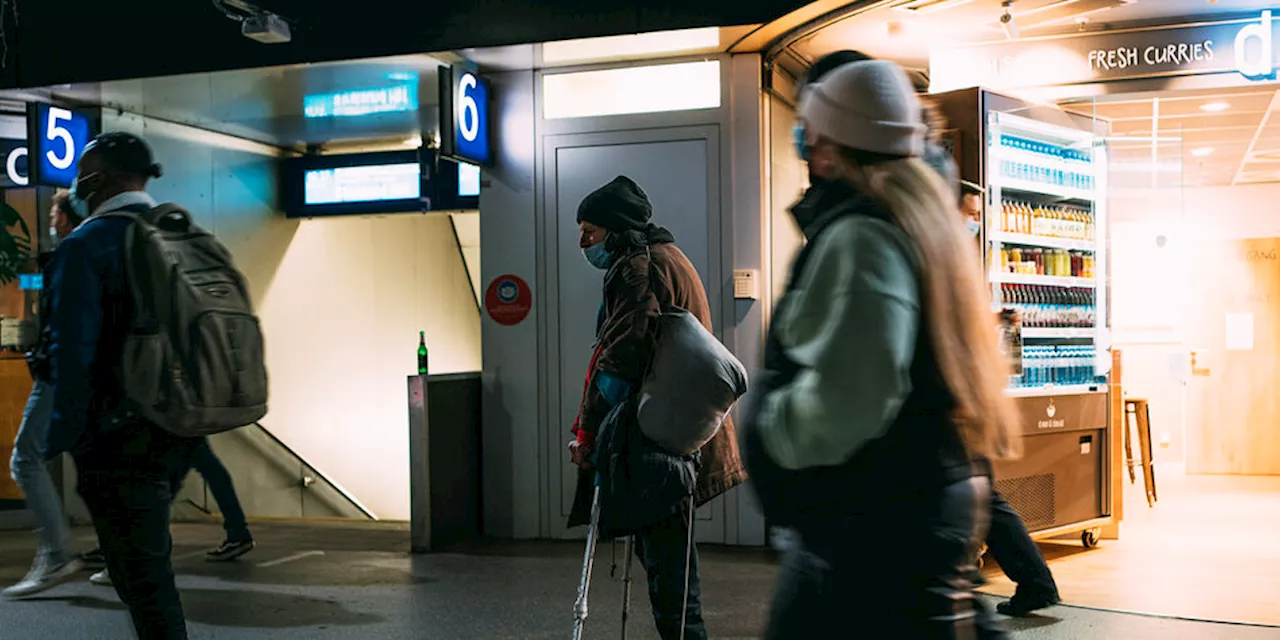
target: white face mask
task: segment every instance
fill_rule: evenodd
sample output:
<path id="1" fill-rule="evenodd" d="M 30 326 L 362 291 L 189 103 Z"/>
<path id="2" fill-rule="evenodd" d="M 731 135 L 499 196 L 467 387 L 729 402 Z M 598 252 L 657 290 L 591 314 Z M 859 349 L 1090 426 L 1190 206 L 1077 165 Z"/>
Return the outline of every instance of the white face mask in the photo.
<path id="1" fill-rule="evenodd" d="M 981 224 L 977 221 L 971 219 L 967 219 L 965 223 L 966 229 L 970 234 L 971 236 L 976 237 L 978 236 L 981 230 Z"/>

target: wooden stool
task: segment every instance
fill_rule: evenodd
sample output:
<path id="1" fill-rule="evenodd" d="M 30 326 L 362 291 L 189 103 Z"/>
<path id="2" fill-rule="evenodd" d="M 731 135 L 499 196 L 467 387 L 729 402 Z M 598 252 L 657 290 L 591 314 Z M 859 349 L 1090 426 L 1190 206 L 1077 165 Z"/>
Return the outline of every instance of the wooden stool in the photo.
<path id="1" fill-rule="evenodd" d="M 1134 468 L 1135 464 L 1132 452 L 1131 436 L 1132 426 L 1131 417 L 1136 418 L 1141 464 L 1143 471 L 1145 492 L 1149 506 L 1153 506 L 1158 499 L 1155 480 L 1149 416 L 1149 405 L 1147 399 L 1133 398 L 1125 398 L 1125 420 L 1124 445 L 1131 484 L 1136 480 Z"/>

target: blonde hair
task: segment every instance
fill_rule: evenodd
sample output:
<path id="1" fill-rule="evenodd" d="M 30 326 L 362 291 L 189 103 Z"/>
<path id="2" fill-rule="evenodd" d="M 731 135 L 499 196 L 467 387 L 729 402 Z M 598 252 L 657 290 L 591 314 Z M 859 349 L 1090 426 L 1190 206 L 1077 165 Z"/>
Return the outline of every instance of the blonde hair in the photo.
<path id="1" fill-rule="evenodd" d="M 956 428 L 970 453 L 993 458 L 1016 457 L 1019 447 L 1017 411 L 1005 393 L 1009 374 L 1007 362 L 999 350 L 997 327 L 973 238 L 964 232 L 956 201 L 940 176 L 919 158 L 887 159 L 869 163 L 859 161 L 862 153 L 839 146 L 835 167 L 846 180 L 885 206 L 915 245 L 920 265 L 921 299 L 927 326 L 921 327 L 931 342 L 938 368 L 955 401 Z"/>

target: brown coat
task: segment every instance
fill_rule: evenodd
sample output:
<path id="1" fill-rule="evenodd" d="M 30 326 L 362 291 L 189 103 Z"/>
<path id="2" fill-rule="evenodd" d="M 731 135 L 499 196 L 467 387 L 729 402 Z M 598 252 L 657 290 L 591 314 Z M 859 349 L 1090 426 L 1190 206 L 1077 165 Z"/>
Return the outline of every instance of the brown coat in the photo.
<path id="1" fill-rule="evenodd" d="M 638 386 L 644 378 L 656 349 L 656 329 L 661 308 L 677 307 L 687 310 L 712 332 L 710 309 L 706 293 L 698 273 L 686 256 L 673 243 L 650 245 L 648 253 L 643 249 L 632 250 L 607 272 L 604 283 L 604 314 L 597 336 L 598 351 L 589 377 L 593 380 L 597 372 L 605 372 Z M 746 473 L 739 455 L 736 433 L 732 420 L 727 418 L 722 428 L 701 450 L 701 465 L 695 489 L 695 501 L 702 505 L 746 480 Z M 587 384 L 581 408 L 578 428 L 594 434 L 611 408 L 593 384 Z M 569 526 L 584 523 L 589 516 L 592 483 L 591 473 L 581 473 Z"/>

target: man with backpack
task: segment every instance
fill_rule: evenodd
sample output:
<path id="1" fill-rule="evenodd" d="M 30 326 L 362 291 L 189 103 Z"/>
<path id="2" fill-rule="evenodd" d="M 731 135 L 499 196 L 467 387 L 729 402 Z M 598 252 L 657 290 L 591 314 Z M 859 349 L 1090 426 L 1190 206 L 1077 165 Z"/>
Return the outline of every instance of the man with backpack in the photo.
<path id="1" fill-rule="evenodd" d="M 55 390 L 53 415 L 45 452 L 46 460 L 69 451 L 77 463 L 79 492 L 89 508 L 117 594 L 128 607 L 140 639 L 186 639 L 188 632 L 172 569 L 169 509 L 177 483 L 190 467 L 202 437 L 251 423 L 266 412 L 266 383 L 260 327 L 251 310 L 243 278 L 233 267 L 227 250 L 191 222 L 189 214 L 171 205 L 159 206 L 145 190 L 148 180 L 163 175 L 144 140 L 128 133 L 110 132 L 97 137 L 84 149 L 70 195 L 72 207 L 87 220 L 62 242 L 52 264 L 51 365 Z"/>

